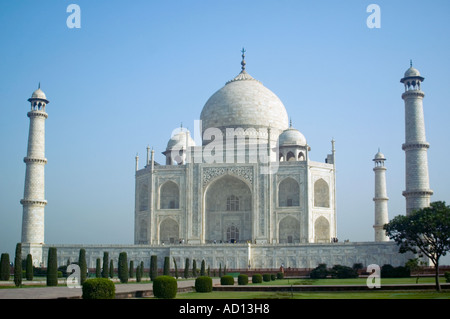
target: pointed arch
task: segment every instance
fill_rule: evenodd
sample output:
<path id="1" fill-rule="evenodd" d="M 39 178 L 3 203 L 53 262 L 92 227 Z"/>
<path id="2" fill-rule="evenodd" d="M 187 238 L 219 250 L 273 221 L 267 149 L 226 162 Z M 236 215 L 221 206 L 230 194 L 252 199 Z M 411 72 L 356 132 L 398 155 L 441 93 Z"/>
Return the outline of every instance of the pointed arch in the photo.
<path id="1" fill-rule="evenodd" d="M 286 157 L 286 161 L 295 161 L 296 159 L 296 158 L 293 152 L 288 152 Z"/>
<path id="2" fill-rule="evenodd" d="M 300 240 L 300 223 L 297 219 L 292 216 L 287 216 L 282 219 L 279 223 L 279 230 L 278 228 L 279 236 L 279 243 L 298 243 Z"/>
<path id="3" fill-rule="evenodd" d="M 160 188 L 160 209 L 179 209 L 179 185 L 172 181 L 166 181 Z"/>
<path id="4" fill-rule="evenodd" d="M 224 242 L 231 239 L 242 241 L 251 240 L 252 236 L 252 192 L 248 183 L 241 178 L 232 174 L 225 174 L 212 181 L 207 187 L 204 194 L 204 218 L 205 222 L 204 239 L 207 242 Z"/>
<path id="5" fill-rule="evenodd" d="M 316 207 L 320 207 L 329 208 L 330 206 L 330 195 L 329 186 L 327 182 L 324 179 L 320 178 L 314 184 L 314 206 Z"/>
<path id="6" fill-rule="evenodd" d="M 178 241 L 180 237 L 179 232 L 179 225 L 177 221 L 176 221 L 172 218 L 168 217 L 161 222 L 159 234 L 160 234 L 160 243 L 174 244 Z"/>
<path id="7" fill-rule="evenodd" d="M 299 206 L 300 198 L 300 194 L 299 185 L 297 181 L 291 177 L 287 177 L 280 182 L 278 189 L 278 203 L 279 207 L 284 207 Z"/>
<path id="8" fill-rule="evenodd" d="M 330 223 L 325 217 L 321 216 L 316 219 L 316 220 L 314 224 L 314 231 L 315 237 L 314 242 L 319 243 L 329 243 L 330 241 Z"/>

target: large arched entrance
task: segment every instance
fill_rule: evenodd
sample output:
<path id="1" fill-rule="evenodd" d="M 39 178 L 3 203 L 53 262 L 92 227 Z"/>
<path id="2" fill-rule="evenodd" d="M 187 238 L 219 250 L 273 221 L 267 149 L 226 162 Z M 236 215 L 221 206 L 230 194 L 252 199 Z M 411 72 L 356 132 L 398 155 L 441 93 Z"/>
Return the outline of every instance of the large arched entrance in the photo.
<path id="1" fill-rule="evenodd" d="M 300 241 L 300 225 L 299 221 L 295 218 L 291 216 L 287 216 L 280 221 L 279 226 L 279 243 L 299 243 Z"/>
<path id="2" fill-rule="evenodd" d="M 248 185 L 238 178 L 231 175 L 226 175 L 221 177 L 208 186 L 205 195 L 205 243 L 218 242 L 245 242 L 251 240 L 252 236 L 252 194 Z"/>
<path id="3" fill-rule="evenodd" d="M 160 243 L 173 244 L 179 241 L 179 226 L 177 222 L 174 219 L 170 218 L 166 218 L 161 222 L 160 227 Z"/>

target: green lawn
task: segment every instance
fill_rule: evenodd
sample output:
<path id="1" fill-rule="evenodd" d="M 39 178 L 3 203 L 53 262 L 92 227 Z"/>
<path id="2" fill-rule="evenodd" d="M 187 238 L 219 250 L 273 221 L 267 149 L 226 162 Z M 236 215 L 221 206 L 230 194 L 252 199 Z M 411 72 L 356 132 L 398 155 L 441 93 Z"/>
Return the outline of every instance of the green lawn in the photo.
<path id="1" fill-rule="evenodd" d="M 284 279 L 267 282 L 264 282 L 258 285 L 366 285 L 366 278 L 352 278 L 350 279 Z M 387 284 L 416 284 L 416 277 L 411 277 L 409 278 L 380 278 L 380 285 Z M 419 279 L 418 284 L 422 284 L 435 283 L 434 277 L 424 277 Z M 445 277 L 440 277 L 439 281 L 441 284 L 446 282 Z"/>
<path id="2" fill-rule="evenodd" d="M 387 291 L 383 292 L 371 291 L 349 292 L 296 292 L 292 293 L 286 292 L 222 292 L 200 293 L 193 292 L 177 294 L 176 298 L 179 299 L 450 299 L 450 292 L 443 292 L 439 293 L 434 291 Z"/>

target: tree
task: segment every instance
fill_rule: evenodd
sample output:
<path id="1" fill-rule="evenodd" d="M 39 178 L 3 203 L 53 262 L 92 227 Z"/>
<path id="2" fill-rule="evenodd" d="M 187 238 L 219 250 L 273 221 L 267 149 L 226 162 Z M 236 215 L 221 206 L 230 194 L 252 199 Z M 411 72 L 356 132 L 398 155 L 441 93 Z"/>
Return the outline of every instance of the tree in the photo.
<path id="1" fill-rule="evenodd" d="M 15 256 L 14 269 L 14 281 L 16 286 L 19 287 L 22 283 L 22 248 L 21 243 L 17 243 L 16 248 Z"/>
<path id="2" fill-rule="evenodd" d="M 57 268 L 57 249 L 54 247 L 50 247 L 48 252 L 47 273 L 47 286 L 57 286 L 58 282 Z"/>
<path id="3" fill-rule="evenodd" d="M 202 260 L 201 264 L 200 275 L 201 276 L 206 276 L 206 269 L 205 260 Z"/>
<path id="4" fill-rule="evenodd" d="M 129 278 L 133 278 L 134 276 L 134 261 L 132 260 L 130 261 L 129 272 Z"/>
<path id="5" fill-rule="evenodd" d="M 118 276 L 120 280 L 121 283 L 127 283 L 128 281 L 128 272 L 129 274 L 128 267 L 127 254 L 126 252 L 122 252 L 119 254 L 118 267 Z"/>
<path id="6" fill-rule="evenodd" d="M 109 277 L 112 278 L 114 277 L 114 264 L 112 259 L 110 260 L 109 271 Z"/>
<path id="7" fill-rule="evenodd" d="M 33 280 L 33 266 L 32 255 L 30 254 L 27 255 L 26 264 L 26 279 L 29 281 Z"/>
<path id="8" fill-rule="evenodd" d="M 164 259 L 164 262 L 163 275 L 168 276 L 170 275 L 170 257 L 166 256 Z"/>
<path id="9" fill-rule="evenodd" d="M 144 274 L 144 263 L 145 262 L 141 261 L 140 266 L 141 278 L 143 278 Z"/>
<path id="10" fill-rule="evenodd" d="M 189 278 L 189 265 L 190 263 L 189 258 L 186 258 L 185 263 L 184 276 L 186 279 Z"/>
<path id="11" fill-rule="evenodd" d="M 2 253 L 1 257 L 0 268 L 0 280 L 4 281 L 8 281 L 10 278 L 10 272 L 11 270 L 10 265 L 10 261 L 9 254 L 7 253 Z"/>
<path id="12" fill-rule="evenodd" d="M 192 270 L 192 275 L 195 279 L 197 276 L 197 266 L 195 258 L 193 261 Z"/>
<path id="13" fill-rule="evenodd" d="M 136 269 L 136 282 L 141 282 L 141 277 L 142 279 L 141 275 L 142 273 L 141 271 L 141 267 L 139 263 Z"/>
<path id="14" fill-rule="evenodd" d="M 174 265 L 175 275 L 175 279 L 177 279 L 179 275 L 178 272 L 178 270 L 176 260 L 174 256 L 173 258 Z"/>
<path id="15" fill-rule="evenodd" d="M 101 276 L 101 260 L 102 259 L 98 258 L 96 260 L 96 278 L 100 278 Z"/>
<path id="16" fill-rule="evenodd" d="M 155 280 L 158 275 L 157 260 L 157 255 L 152 255 L 150 261 L 150 280 L 153 281 Z"/>
<path id="17" fill-rule="evenodd" d="M 87 278 L 87 268 L 86 257 L 86 253 L 84 248 L 81 248 L 79 252 L 79 257 L 78 264 L 80 268 L 80 284 L 82 285 Z"/>
<path id="18" fill-rule="evenodd" d="M 104 278 L 108 278 L 109 272 L 109 266 L 108 268 L 109 261 L 108 263 L 109 258 L 109 254 L 108 252 L 104 252 L 103 258 L 103 262 L 102 277 Z"/>
<path id="19" fill-rule="evenodd" d="M 439 275 L 439 261 L 440 257 L 445 256 L 450 249 L 450 207 L 441 201 L 430 203 L 430 206 L 413 212 L 407 216 L 400 215 L 396 217 L 384 226 L 387 236 L 395 241 L 399 247 L 399 253 L 405 253 L 409 251 L 415 254 L 421 253 L 429 259 L 433 264 L 435 268 L 435 276 L 436 290 L 440 292 Z"/>
<path id="20" fill-rule="evenodd" d="M 417 284 L 419 280 L 420 274 L 423 270 L 423 266 L 427 265 L 426 264 L 424 261 L 419 258 L 415 258 L 413 259 L 409 259 L 408 262 L 406 262 L 405 266 L 409 269 L 412 274 L 413 272 L 417 274 L 416 280 L 416 284 Z"/>

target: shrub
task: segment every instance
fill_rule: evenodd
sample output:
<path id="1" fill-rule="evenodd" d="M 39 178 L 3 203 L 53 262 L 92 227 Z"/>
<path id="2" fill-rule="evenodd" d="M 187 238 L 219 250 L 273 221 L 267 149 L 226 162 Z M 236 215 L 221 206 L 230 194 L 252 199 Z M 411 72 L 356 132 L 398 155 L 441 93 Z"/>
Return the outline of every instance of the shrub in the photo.
<path id="1" fill-rule="evenodd" d="M 262 283 L 263 279 L 261 274 L 253 274 L 252 277 L 252 283 Z"/>
<path id="2" fill-rule="evenodd" d="M 248 283 L 248 275 L 244 274 L 240 274 L 239 276 L 238 274 L 238 285 L 247 285 Z"/>
<path id="3" fill-rule="evenodd" d="M 271 279 L 271 274 L 263 274 L 262 277 L 263 277 L 263 281 L 265 282 L 269 282 Z"/>
<path id="4" fill-rule="evenodd" d="M 450 272 L 445 272 L 444 275 L 445 278 L 447 283 L 450 283 Z"/>
<path id="5" fill-rule="evenodd" d="M 82 286 L 82 299 L 115 299 L 115 287 L 114 283 L 110 280 L 106 278 L 96 278 L 94 279 L 89 279 L 84 282 Z"/>
<path id="6" fill-rule="evenodd" d="M 177 283 L 176 279 L 170 276 L 166 276 L 162 275 L 164 276 L 159 276 L 153 280 L 153 293 L 156 298 L 162 298 L 171 299 L 175 298 L 177 291 Z"/>
<path id="7" fill-rule="evenodd" d="M 310 278 L 315 279 L 321 279 L 326 278 L 329 272 L 328 271 L 326 267 L 326 264 L 319 264 L 318 267 L 317 267 L 310 272 Z"/>
<path id="8" fill-rule="evenodd" d="M 275 274 L 271 274 L 271 280 L 274 281 L 276 280 L 276 275 Z"/>
<path id="9" fill-rule="evenodd" d="M 221 285 L 234 285 L 234 278 L 230 275 L 225 275 L 221 277 L 220 280 Z"/>
<path id="10" fill-rule="evenodd" d="M 384 278 L 395 278 L 410 277 L 410 272 L 409 268 L 404 267 L 400 266 L 398 267 L 394 267 L 390 264 L 386 264 L 381 267 L 381 277 Z"/>
<path id="11" fill-rule="evenodd" d="M 57 249 L 54 247 L 50 247 L 49 250 L 48 254 L 47 273 L 47 278 L 46 280 L 47 286 L 57 286 L 58 282 L 57 263 Z"/>
<path id="12" fill-rule="evenodd" d="M 211 292 L 212 290 L 212 278 L 207 276 L 199 276 L 195 281 L 195 288 L 196 292 L 206 293 L 207 292 Z"/>
<path id="13" fill-rule="evenodd" d="M 284 279 L 284 273 L 282 272 L 278 272 L 277 275 L 277 279 Z"/>
<path id="14" fill-rule="evenodd" d="M 358 276 L 358 271 L 353 268 L 345 266 L 340 265 L 336 265 L 332 267 L 331 274 L 334 279 L 335 278 L 345 279 L 346 278 L 357 278 Z"/>

